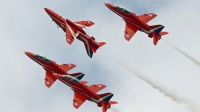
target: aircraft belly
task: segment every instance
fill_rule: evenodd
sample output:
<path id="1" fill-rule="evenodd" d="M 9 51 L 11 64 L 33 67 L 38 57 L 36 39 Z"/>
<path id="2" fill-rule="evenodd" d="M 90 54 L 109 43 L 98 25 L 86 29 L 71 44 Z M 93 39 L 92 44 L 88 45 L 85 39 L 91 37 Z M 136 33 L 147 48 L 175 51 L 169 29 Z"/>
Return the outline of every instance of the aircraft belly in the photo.
<path id="1" fill-rule="evenodd" d="M 75 24 L 72 22 L 68 20 L 67 23 L 70 27 L 73 27 L 71 28 L 76 30 L 72 30 L 76 33 L 78 31 L 79 31 L 84 34 L 86 34 L 84 30 L 83 30 Z"/>
<path id="2" fill-rule="evenodd" d="M 82 85 L 80 85 L 77 87 L 83 89 L 81 90 L 77 90 L 77 89 L 74 91 L 78 92 L 88 98 L 87 99 L 87 100 L 97 103 L 101 102 L 103 99 L 99 98 L 97 94 L 88 89 L 86 86 L 81 84 Z"/>

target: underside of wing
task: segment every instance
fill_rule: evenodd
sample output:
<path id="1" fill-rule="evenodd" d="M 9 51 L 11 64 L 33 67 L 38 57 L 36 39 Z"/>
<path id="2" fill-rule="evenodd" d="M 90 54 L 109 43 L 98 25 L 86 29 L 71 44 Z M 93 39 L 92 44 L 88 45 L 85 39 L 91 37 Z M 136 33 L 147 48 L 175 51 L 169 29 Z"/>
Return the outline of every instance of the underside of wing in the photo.
<path id="1" fill-rule="evenodd" d="M 51 86 L 57 79 L 53 74 L 53 73 L 47 70 L 46 69 L 45 82 L 46 87 L 50 88 Z"/>
<path id="2" fill-rule="evenodd" d="M 155 13 L 148 13 L 146 14 L 140 15 L 138 16 L 140 20 L 144 22 L 145 23 L 147 23 L 158 15 L 154 14 Z"/>
<path id="3" fill-rule="evenodd" d="M 74 23 L 82 28 L 89 27 L 95 24 L 93 23 L 95 22 L 89 21 L 76 21 L 78 22 L 74 22 Z"/>
<path id="4" fill-rule="evenodd" d="M 76 65 L 71 63 L 67 63 L 69 64 L 63 64 L 58 66 L 65 71 L 66 72 L 67 72 L 72 69 L 76 67 Z"/>
<path id="5" fill-rule="evenodd" d="M 71 45 L 74 40 L 74 37 L 72 36 L 73 34 L 73 32 L 70 26 L 67 25 L 66 28 L 66 41 L 69 42 L 67 43 Z"/>
<path id="6" fill-rule="evenodd" d="M 124 33 L 124 37 L 128 42 L 130 40 L 137 31 L 138 29 L 134 26 L 131 24 L 127 22 L 126 21 L 126 25 Z"/>
<path id="7" fill-rule="evenodd" d="M 103 84 L 94 84 L 87 87 L 94 92 L 95 93 L 96 93 L 105 88 L 107 86 Z"/>
<path id="8" fill-rule="evenodd" d="M 78 109 L 86 100 L 87 98 L 81 94 L 77 92 L 74 92 L 74 96 L 73 103 L 74 108 Z"/>

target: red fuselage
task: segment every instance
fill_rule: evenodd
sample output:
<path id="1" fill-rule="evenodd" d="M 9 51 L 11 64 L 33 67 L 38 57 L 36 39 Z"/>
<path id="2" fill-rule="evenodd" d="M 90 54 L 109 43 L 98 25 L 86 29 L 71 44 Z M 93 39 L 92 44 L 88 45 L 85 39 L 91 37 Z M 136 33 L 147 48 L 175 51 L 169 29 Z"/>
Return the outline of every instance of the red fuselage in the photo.
<path id="1" fill-rule="evenodd" d="M 66 72 L 61 68 L 60 68 L 58 64 L 55 63 L 57 62 L 48 59 L 44 57 L 37 54 L 34 54 L 30 52 L 25 52 L 26 55 L 33 60 L 43 67 L 44 69 L 53 72 L 51 73 L 66 74 L 68 73 Z"/>
<path id="2" fill-rule="evenodd" d="M 149 31 L 152 29 L 150 28 L 149 25 L 144 22 L 140 20 L 136 14 L 122 7 L 119 7 L 119 6 L 108 3 L 105 3 L 106 6 L 111 10 L 121 17 L 122 17 L 122 18 L 124 21 L 129 23 L 133 25 L 139 29 L 137 30 L 139 30 L 148 34 L 153 33 Z"/>
<path id="3" fill-rule="evenodd" d="M 62 18 L 61 16 L 51 10 L 47 8 L 44 8 L 47 13 L 52 19 L 52 21 L 54 21 L 58 26 L 62 28 L 65 33 L 66 31 L 66 24 L 70 24 L 69 25 L 74 27 L 72 28 L 74 28 L 83 33 L 86 34 L 84 30 L 83 30 L 72 22 L 70 20 Z"/>
<path id="4" fill-rule="evenodd" d="M 77 92 L 83 95 L 87 98 L 87 100 L 97 103 L 100 108 L 102 106 L 102 102 L 104 102 L 110 106 L 111 105 L 107 103 L 98 96 L 97 93 L 95 93 L 88 88 L 86 87 L 88 86 L 83 83 L 81 83 L 81 80 L 77 79 L 77 78 L 70 75 L 66 72 L 61 69 L 63 68 L 60 68 L 58 64 L 55 63 L 57 62 L 48 59 L 44 57 L 37 54 L 34 54 L 30 52 L 25 52 L 26 55 L 33 60 L 43 67 L 44 69 L 49 71 L 52 72 L 53 75 L 59 80 L 70 87 L 74 92 Z"/>
<path id="5" fill-rule="evenodd" d="M 91 37 L 88 35 L 86 33 L 83 29 L 83 28 L 92 26 L 93 25 L 95 24 L 91 21 L 81 21 L 73 22 L 68 19 L 65 19 L 60 16 L 51 10 L 47 8 L 44 8 L 47 13 L 58 26 L 62 28 L 62 29 L 66 34 L 66 39 L 67 43 L 71 45 L 73 42 L 75 38 L 83 42 L 85 46 L 87 53 L 90 58 L 92 58 L 93 54 L 94 53 L 95 53 L 97 49 L 105 44 L 105 42 L 98 42 L 98 43 L 96 42 L 94 37 Z"/>
<path id="6" fill-rule="evenodd" d="M 93 101 L 91 102 L 98 103 L 96 104 L 100 107 L 102 106 L 102 102 L 104 102 L 110 106 L 110 104 L 105 102 L 105 101 L 98 96 L 97 93 L 95 93 L 88 88 L 87 85 L 85 85 L 81 83 L 80 84 L 81 80 L 76 79 L 72 80 L 70 80 L 67 78 L 66 78 L 59 74 L 55 74 L 56 78 L 60 80 L 60 81 L 64 83 L 70 87 L 71 87 L 71 89 L 75 92 L 77 92 L 83 95 L 88 99 L 86 100 Z M 71 77 L 72 76 L 68 75 L 69 76 Z"/>

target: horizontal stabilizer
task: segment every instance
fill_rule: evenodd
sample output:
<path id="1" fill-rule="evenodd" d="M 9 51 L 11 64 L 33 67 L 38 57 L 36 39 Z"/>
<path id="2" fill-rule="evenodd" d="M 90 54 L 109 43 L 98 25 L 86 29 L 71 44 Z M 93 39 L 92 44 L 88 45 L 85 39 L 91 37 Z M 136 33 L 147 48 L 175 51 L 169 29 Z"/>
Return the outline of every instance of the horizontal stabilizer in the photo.
<path id="1" fill-rule="evenodd" d="M 81 80 L 84 76 L 86 74 L 84 74 L 80 72 L 78 73 L 68 74 L 70 75 L 77 78 L 77 79 Z"/>
<path id="2" fill-rule="evenodd" d="M 161 36 L 169 34 L 168 32 L 160 32 L 160 34 Z"/>
<path id="3" fill-rule="evenodd" d="M 106 42 L 98 42 L 99 47 L 100 47 L 106 44 Z"/>
<path id="4" fill-rule="evenodd" d="M 65 71 L 66 72 L 67 72 L 72 69 L 76 67 L 76 65 L 71 63 L 67 63 L 69 64 L 63 64 L 58 66 Z"/>
<path id="5" fill-rule="evenodd" d="M 105 88 L 107 86 L 103 84 L 94 84 L 87 87 L 94 92 L 95 93 L 96 93 Z"/>
<path id="6" fill-rule="evenodd" d="M 45 83 L 46 87 L 50 88 L 52 85 L 57 79 L 53 74 L 53 73 L 47 70 L 46 70 Z"/>
<path id="7" fill-rule="evenodd" d="M 109 103 L 110 105 L 117 104 L 119 103 L 115 101 L 109 101 Z"/>
<path id="8" fill-rule="evenodd" d="M 97 53 L 96 52 L 98 48 L 94 48 L 93 46 L 90 46 L 93 53 Z M 99 42 L 97 43 L 99 47 L 100 47 L 106 44 L 105 42 Z"/>

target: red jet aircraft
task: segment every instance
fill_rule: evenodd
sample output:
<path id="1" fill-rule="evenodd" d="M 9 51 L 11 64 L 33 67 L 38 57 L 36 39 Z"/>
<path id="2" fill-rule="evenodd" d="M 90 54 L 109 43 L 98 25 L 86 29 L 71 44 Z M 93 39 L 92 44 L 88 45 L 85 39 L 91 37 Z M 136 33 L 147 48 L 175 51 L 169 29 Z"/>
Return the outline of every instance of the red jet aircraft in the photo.
<path id="1" fill-rule="evenodd" d="M 118 103 L 114 101 L 110 101 L 114 94 L 110 93 L 98 94 L 96 93 L 98 92 L 106 87 L 104 84 L 95 84 L 88 86 L 85 84 L 88 82 L 81 80 L 83 78 L 84 74 L 79 72 L 79 73 L 68 74 L 67 72 L 75 67 L 76 65 L 69 63 L 70 64 L 65 64 L 59 65 L 55 63 L 57 62 L 47 59 L 46 57 L 38 55 L 39 54 L 34 54 L 30 52 L 25 52 L 26 55 L 33 60 L 42 66 L 46 71 L 45 82 L 45 84 L 49 89 L 53 83 L 58 79 L 59 80 L 70 87 L 74 92 L 74 96 L 73 103 L 74 108 L 78 109 L 86 100 L 88 100 L 97 104 L 97 106 L 102 107 L 102 111 L 105 112 L 110 108 L 112 104 L 116 104 Z"/>
<path id="2" fill-rule="evenodd" d="M 163 25 L 156 25 L 150 26 L 146 23 L 148 22 L 157 16 L 157 15 L 153 13 L 149 13 L 137 16 L 136 14 L 123 7 L 116 5 L 111 4 L 109 3 L 105 3 L 105 4 L 107 7 L 118 15 L 122 17 L 122 18 L 126 23 L 126 27 L 124 33 L 124 38 L 128 41 L 132 38 L 135 33 L 139 30 L 149 35 L 147 36 L 151 38 L 153 37 L 153 42 L 155 46 L 160 38 L 161 40 L 161 36 L 168 34 L 168 32 L 161 32 L 164 27 Z"/>
<path id="3" fill-rule="evenodd" d="M 62 18 L 62 17 L 51 10 L 47 8 L 44 8 L 47 13 L 57 25 L 58 27 L 62 28 L 63 31 L 66 32 L 66 41 L 71 45 L 74 40 L 74 38 L 76 38 L 83 42 L 85 46 L 87 53 L 90 58 L 92 58 L 93 53 L 95 53 L 97 49 L 107 43 L 104 42 L 98 42 L 98 43 L 96 42 L 94 37 L 91 37 L 88 35 L 86 33 L 83 29 L 84 28 L 89 27 L 95 24 L 93 23 L 95 22 L 89 21 L 83 21 L 73 22 L 68 19 L 66 19 Z"/>

